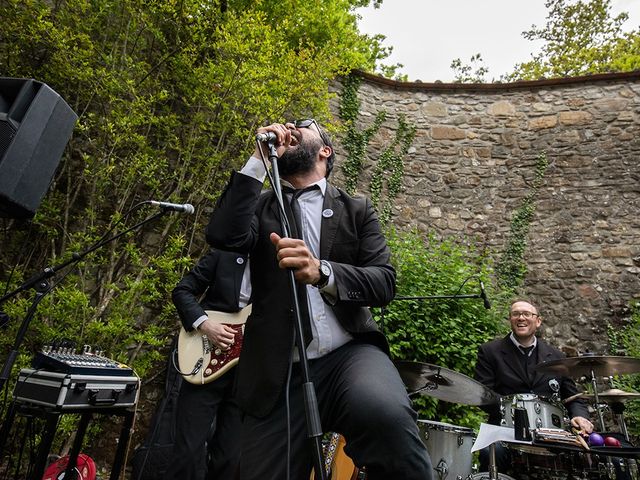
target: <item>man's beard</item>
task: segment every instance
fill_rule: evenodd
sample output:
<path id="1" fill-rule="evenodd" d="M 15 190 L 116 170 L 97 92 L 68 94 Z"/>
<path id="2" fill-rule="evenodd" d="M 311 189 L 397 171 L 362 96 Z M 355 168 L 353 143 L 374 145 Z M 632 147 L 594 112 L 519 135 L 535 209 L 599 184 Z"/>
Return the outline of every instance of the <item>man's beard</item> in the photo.
<path id="1" fill-rule="evenodd" d="M 319 142 L 302 140 L 297 146 L 288 148 L 278 160 L 278 165 L 280 176 L 288 176 L 296 174 L 307 173 L 311 171 L 315 168 L 316 158 L 321 146 Z"/>

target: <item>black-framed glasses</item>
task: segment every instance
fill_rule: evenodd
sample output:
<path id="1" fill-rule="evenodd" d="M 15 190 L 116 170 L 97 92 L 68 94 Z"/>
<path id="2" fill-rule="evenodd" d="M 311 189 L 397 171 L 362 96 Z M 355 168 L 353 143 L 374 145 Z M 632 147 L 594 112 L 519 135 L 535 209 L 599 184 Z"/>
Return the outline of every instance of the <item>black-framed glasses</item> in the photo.
<path id="1" fill-rule="evenodd" d="M 325 146 L 327 145 L 323 132 L 320 128 L 318 122 L 314 119 L 300 119 L 287 122 L 293 124 L 296 129 L 304 128 L 308 128 L 314 125 L 320 136 Z"/>
<path id="2" fill-rule="evenodd" d="M 528 320 L 533 318 L 534 316 L 538 316 L 538 314 L 532 312 L 526 311 L 512 311 L 514 312 L 510 312 L 510 317 L 514 319 L 520 318 L 521 316 Z"/>

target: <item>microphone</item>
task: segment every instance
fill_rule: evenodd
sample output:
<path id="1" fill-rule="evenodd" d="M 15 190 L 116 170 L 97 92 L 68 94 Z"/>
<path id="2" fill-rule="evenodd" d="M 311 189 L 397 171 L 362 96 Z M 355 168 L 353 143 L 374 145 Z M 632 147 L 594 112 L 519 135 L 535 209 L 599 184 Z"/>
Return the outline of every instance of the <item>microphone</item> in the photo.
<path id="1" fill-rule="evenodd" d="M 487 310 L 491 308 L 491 304 L 487 297 L 487 295 L 482 280 L 480 280 L 480 287 L 481 291 L 480 296 L 484 302 L 484 306 Z"/>
<path id="2" fill-rule="evenodd" d="M 193 214 L 195 210 L 192 204 L 176 204 L 165 202 L 155 201 L 151 200 L 147 202 L 151 204 L 151 205 L 158 206 L 165 210 L 177 211 L 182 213 Z"/>
<path id="3" fill-rule="evenodd" d="M 267 132 L 263 133 L 258 133 L 255 138 L 256 138 L 256 141 L 261 142 L 274 143 L 277 139 L 277 135 L 273 132 Z"/>

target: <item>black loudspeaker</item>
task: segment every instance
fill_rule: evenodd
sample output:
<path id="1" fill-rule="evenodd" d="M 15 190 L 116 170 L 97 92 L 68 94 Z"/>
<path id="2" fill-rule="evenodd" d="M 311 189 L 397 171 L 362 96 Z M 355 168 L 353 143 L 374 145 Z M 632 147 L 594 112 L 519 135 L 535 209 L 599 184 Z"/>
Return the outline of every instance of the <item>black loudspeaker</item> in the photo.
<path id="1" fill-rule="evenodd" d="M 65 147 L 70 137 L 78 116 L 59 95 L 44 83 L 30 79 L 0 78 L 0 217 L 25 219 L 33 216 L 49 186 Z"/>

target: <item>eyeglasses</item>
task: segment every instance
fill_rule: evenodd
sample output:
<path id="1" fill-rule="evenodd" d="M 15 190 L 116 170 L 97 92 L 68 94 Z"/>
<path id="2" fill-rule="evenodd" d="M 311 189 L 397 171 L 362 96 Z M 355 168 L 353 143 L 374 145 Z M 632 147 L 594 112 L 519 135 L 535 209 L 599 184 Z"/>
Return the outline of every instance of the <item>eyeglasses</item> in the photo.
<path id="1" fill-rule="evenodd" d="M 514 312 L 510 312 L 510 317 L 514 319 L 516 319 L 522 316 L 523 317 L 528 320 L 533 318 L 534 316 L 538 316 L 538 314 L 527 311 L 512 311 Z"/>
<path id="2" fill-rule="evenodd" d="M 327 143 L 324 137 L 323 131 L 320 129 L 319 125 L 315 119 L 300 119 L 298 120 L 294 120 L 287 123 L 293 124 L 296 129 L 304 128 L 308 128 L 314 125 L 326 147 Z"/>

